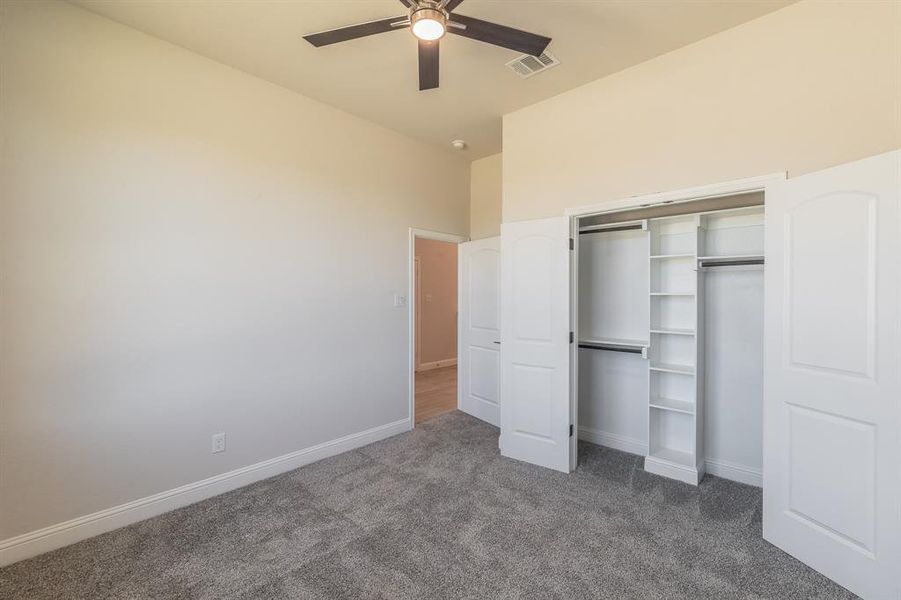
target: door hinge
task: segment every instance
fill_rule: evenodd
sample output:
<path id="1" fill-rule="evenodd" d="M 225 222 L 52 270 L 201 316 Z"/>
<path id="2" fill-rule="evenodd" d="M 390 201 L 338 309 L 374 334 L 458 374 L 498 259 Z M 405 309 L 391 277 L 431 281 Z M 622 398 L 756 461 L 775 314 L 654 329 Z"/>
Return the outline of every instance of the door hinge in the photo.
<path id="1" fill-rule="evenodd" d="M 571 345 L 574 341 L 574 333 L 575 332 L 571 331 L 569 333 L 569 342 Z"/>
<path id="2" fill-rule="evenodd" d="M 574 250 L 574 240 L 573 238 L 569 238 L 569 248 L 570 250 Z"/>
<path id="3" fill-rule="evenodd" d="M 574 429 L 573 424 L 570 424 L 569 427 L 569 437 L 573 437 Z"/>

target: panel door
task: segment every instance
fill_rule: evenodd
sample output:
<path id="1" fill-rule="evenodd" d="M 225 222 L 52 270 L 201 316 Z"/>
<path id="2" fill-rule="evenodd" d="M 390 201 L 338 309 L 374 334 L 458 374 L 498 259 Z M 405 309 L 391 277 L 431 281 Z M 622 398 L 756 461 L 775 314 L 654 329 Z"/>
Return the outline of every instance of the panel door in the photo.
<path id="1" fill-rule="evenodd" d="M 501 453 L 505 456 L 565 472 L 571 470 L 570 418 L 570 260 L 568 219 L 559 217 L 532 221 L 510 223 L 502 225 L 501 244 Z"/>
<path id="2" fill-rule="evenodd" d="M 460 319 L 458 374 L 458 401 L 460 410 L 496 426 L 500 427 L 500 237 L 485 239 L 459 244 L 459 299 Z"/>
<path id="3" fill-rule="evenodd" d="M 766 214 L 764 466 L 764 538 L 864 598 L 901 598 L 901 461 L 899 457 L 899 426 L 901 395 L 901 223 L 901 153 L 894 152 L 784 181 L 766 189 Z"/>

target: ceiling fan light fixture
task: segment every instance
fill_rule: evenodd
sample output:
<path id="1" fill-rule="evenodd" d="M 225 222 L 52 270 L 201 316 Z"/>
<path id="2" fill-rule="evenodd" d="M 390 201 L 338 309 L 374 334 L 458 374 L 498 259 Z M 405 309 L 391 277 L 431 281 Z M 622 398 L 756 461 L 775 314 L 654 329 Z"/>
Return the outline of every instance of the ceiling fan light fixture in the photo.
<path id="1" fill-rule="evenodd" d="M 449 33 L 526 54 L 533 60 L 540 62 L 551 38 L 506 26 L 466 16 L 455 12 L 464 0 L 399 0 L 408 10 L 407 16 L 392 17 L 304 35 L 304 39 L 315 47 L 325 46 L 409 27 L 417 40 L 419 83 L 419 91 L 432 90 L 439 87 L 439 40 Z"/>
<path id="2" fill-rule="evenodd" d="M 426 41 L 434 41 L 440 39 L 445 35 L 447 27 L 447 17 L 445 13 L 439 9 L 428 7 L 424 7 L 413 11 L 410 18 L 411 24 L 411 30 L 416 38 Z"/>

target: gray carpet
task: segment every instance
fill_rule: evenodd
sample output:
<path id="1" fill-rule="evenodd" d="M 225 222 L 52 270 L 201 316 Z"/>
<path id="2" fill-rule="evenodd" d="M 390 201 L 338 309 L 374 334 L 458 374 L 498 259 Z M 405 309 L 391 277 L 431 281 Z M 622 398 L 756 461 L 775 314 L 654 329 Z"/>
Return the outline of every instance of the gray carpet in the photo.
<path id="1" fill-rule="evenodd" d="M 848 598 L 853 596 L 761 539 L 761 495 L 758 489 L 707 476 L 698 489 L 643 472 L 642 458 L 582 443 L 579 469 L 569 476 L 499 457 L 495 428 L 455 411 L 430 420 L 410 432 L 0 570 L 0 597 L 5 599 L 170 598 L 305 599 L 410 598 L 433 599 L 594 598 Z"/>

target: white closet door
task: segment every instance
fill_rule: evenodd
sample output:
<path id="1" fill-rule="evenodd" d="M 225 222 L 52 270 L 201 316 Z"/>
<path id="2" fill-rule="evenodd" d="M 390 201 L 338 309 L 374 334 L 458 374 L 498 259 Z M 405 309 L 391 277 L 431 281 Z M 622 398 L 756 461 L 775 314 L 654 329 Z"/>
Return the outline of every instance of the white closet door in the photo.
<path id="1" fill-rule="evenodd" d="M 901 152 L 894 152 L 788 180 L 767 188 L 766 203 L 764 484 L 763 537 L 863 598 L 901 598 L 901 459 L 898 454 L 901 387 Z"/>
<path id="2" fill-rule="evenodd" d="M 556 218 L 503 224 L 501 238 L 501 366 L 501 453 L 505 456 L 565 472 L 570 472 L 570 259 L 568 218 Z"/>
<path id="3" fill-rule="evenodd" d="M 500 237 L 485 239 L 459 244 L 459 272 L 460 352 L 458 372 L 459 407 L 462 411 L 496 426 L 500 425 Z"/>

